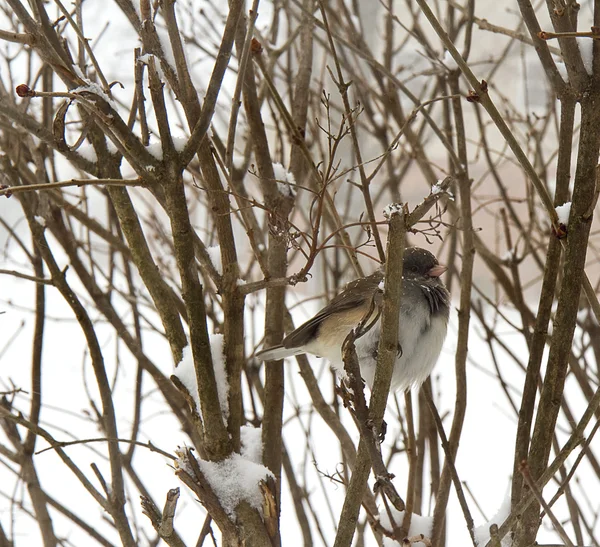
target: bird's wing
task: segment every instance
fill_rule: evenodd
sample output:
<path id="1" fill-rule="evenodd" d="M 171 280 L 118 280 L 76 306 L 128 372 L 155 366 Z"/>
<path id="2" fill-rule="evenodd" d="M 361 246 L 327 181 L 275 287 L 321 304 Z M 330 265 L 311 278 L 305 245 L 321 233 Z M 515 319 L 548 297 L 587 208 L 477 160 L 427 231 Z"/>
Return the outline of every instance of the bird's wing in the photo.
<path id="1" fill-rule="evenodd" d="M 358 279 L 349 283 L 342 292 L 332 299 L 330 303 L 309 320 L 290 333 L 283 341 L 284 348 L 292 348 L 304 346 L 312 340 L 317 334 L 318 329 L 322 322 L 327 318 L 338 313 L 363 306 L 370 303 L 383 277 L 383 271 L 378 271 L 367 277 Z"/>

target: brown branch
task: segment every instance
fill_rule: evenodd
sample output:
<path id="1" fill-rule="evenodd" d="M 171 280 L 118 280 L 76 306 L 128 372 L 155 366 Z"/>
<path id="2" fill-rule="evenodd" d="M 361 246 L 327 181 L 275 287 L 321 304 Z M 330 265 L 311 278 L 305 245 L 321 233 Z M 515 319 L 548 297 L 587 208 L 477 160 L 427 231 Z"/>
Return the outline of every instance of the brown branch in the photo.
<path id="1" fill-rule="evenodd" d="M 324 27 L 328 38 L 331 53 L 333 57 L 337 73 L 337 80 L 331 75 L 334 82 L 338 87 L 344 105 L 345 113 L 352 140 L 354 153 L 356 156 L 361 182 L 361 188 L 368 216 L 371 222 L 372 231 L 381 262 L 386 258 L 380 236 L 375 224 L 375 216 L 369 186 L 369 182 L 364 167 L 359 142 L 355 120 L 354 110 L 350 106 L 348 94 L 348 89 L 351 84 L 344 81 L 344 77 L 330 29 L 325 9 L 322 0 L 318 0 L 323 20 Z"/>
<path id="2" fill-rule="evenodd" d="M 143 186 L 145 185 L 141 178 L 135 179 L 73 179 L 66 181 L 60 181 L 36 184 L 18 185 L 0 188 L 0 196 L 5 196 L 9 197 L 14 194 L 25 192 L 53 190 L 58 188 L 92 186 Z"/>
<path id="3" fill-rule="evenodd" d="M 377 431 L 381 431 L 383 417 L 387 403 L 394 363 L 397 355 L 399 324 L 399 310 L 402 287 L 402 278 L 403 260 L 408 212 L 406 207 L 401 206 L 390 215 L 390 227 L 388 235 L 387 256 L 384 278 L 384 290 L 381 323 L 381 334 L 379 339 L 377 365 L 369 409 L 369 417 Z M 361 438 L 358 451 L 356 466 L 349 485 L 339 521 L 334 547 L 345 547 L 350 545 L 355 531 L 361 501 L 370 470 L 368 440 Z"/>
<path id="4" fill-rule="evenodd" d="M 18 278 L 27 280 L 32 281 L 38 284 L 54 285 L 54 282 L 50 279 L 42 277 L 38 277 L 22 273 L 17 271 L 4 269 L 0 269 L 0 275 L 10 275 Z"/>
<path id="5" fill-rule="evenodd" d="M 173 521 L 178 499 L 180 494 L 179 488 L 174 488 L 167 492 L 165 504 L 162 514 L 150 499 L 144 496 L 141 496 L 142 513 L 148 516 L 154 528 L 157 532 L 160 538 L 164 540 L 170 547 L 185 547 L 185 544 L 174 530 L 173 525 Z"/>
<path id="6" fill-rule="evenodd" d="M 564 529 L 550 507 L 543 498 L 541 490 L 537 488 L 536 484 L 532 477 L 526 462 L 522 462 L 520 471 L 524 478 L 525 482 L 536 499 L 540 504 L 552 522 L 555 529 L 561 538 L 565 543 L 566 547 L 574 547 L 573 543 L 571 542 Z"/>

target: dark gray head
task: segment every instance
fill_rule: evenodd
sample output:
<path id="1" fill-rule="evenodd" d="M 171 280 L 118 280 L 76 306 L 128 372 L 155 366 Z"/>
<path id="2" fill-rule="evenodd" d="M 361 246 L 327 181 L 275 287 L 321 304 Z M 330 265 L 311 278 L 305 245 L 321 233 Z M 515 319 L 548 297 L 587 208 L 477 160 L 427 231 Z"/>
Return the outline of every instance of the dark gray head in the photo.
<path id="1" fill-rule="evenodd" d="M 446 271 L 446 267 L 439 264 L 438 260 L 432 253 L 425 249 L 417 247 L 410 247 L 404 250 L 403 263 L 403 274 L 408 277 L 415 276 L 424 276 L 432 278 L 437 278 Z"/>

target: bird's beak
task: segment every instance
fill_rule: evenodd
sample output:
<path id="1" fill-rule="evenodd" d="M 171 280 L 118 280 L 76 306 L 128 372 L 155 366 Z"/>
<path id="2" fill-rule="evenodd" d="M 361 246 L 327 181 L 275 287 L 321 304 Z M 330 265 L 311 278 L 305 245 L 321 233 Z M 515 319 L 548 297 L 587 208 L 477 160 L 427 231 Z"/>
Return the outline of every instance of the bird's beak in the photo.
<path id="1" fill-rule="evenodd" d="M 446 272 L 448 268 L 445 265 L 439 264 L 432 268 L 428 271 L 428 275 L 431 277 L 437 277 L 441 276 L 444 272 Z"/>

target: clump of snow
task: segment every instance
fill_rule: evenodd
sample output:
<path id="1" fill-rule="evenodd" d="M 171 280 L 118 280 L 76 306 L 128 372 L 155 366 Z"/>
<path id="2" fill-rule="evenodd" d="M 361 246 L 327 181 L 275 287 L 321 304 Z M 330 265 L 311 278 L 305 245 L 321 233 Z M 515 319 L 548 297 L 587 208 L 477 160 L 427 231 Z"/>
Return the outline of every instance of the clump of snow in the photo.
<path id="1" fill-rule="evenodd" d="M 382 291 L 384 290 L 385 283 L 383 279 L 382 279 L 378 285 L 378 289 Z"/>
<path id="2" fill-rule="evenodd" d="M 149 65 L 150 58 L 154 59 L 154 66 L 162 83 L 167 81 L 162 68 L 160 60 L 152 54 L 146 53 L 146 54 L 139 56 L 137 60 L 147 65 Z"/>
<path id="3" fill-rule="evenodd" d="M 161 27 L 157 26 L 156 29 L 156 33 L 159 39 L 164 55 L 165 59 L 175 71 L 176 63 L 168 33 L 167 31 L 162 29 Z"/>
<path id="4" fill-rule="evenodd" d="M 263 497 L 259 483 L 273 474 L 265 467 L 234 453 L 228 458 L 220 462 L 214 462 L 199 460 L 198 464 L 226 513 L 235 519 L 235 510 L 241 501 L 245 501 L 262 513 Z"/>
<path id="5" fill-rule="evenodd" d="M 279 193 L 284 196 L 289 197 L 294 197 L 296 193 L 295 188 L 296 182 L 293 174 L 286 170 L 281 163 L 274 163 L 273 166 L 275 180 L 276 180 Z"/>
<path id="6" fill-rule="evenodd" d="M 240 170 L 244 168 L 245 164 L 245 157 L 241 155 L 238 155 L 234 154 L 233 159 L 233 165 L 236 170 Z"/>
<path id="7" fill-rule="evenodd" d="M 408 533 L 408 536 L 416 536 L 420 534 L 430 539 L 433 526 L 433 517 L 422 516 L 413 514 L 411 516 L 411 521 Z M 387 530 L 392 531 L 393 527 L 387 510 L 382 510 L 380 513 L 380 524 Z M 390 505 L 390 511 L 396 525 L 401 525 L 404 517 L 404 511 L 398 511 Z M 384 537 L 384 546 L 397 546 L 399 542 Z"/>
<path id="8" fill-rule="evenodd" d="M 439 179 L 436 183 L 436 184 L 432 186 L 431 190 L 431 194 L 434 195 L 445 192 L 442 185 L 443 184 L 443 180 Z"/>
<path id="9" fill-rule="evenodd" d="M 505 254 L 501 257 L 501 260 L 505 262 L 511 263 L 517 259 L 516 249 L 512 248 L 514 249 L 508 249 Z"/>
<path id="10" fill-rule="evenodd" d="M 220 246 L 215 246 L 207 247 L 206 250 L 214 267 L 217 272 L 221 275 L 223 274 L 221 258 Z"/>
<path id="11" fill-rule="evenodd" d="M 94 148 L 91 144 L 83 144 L 77 149 L 77 153 L 85 159 L 93 163 L 97 162 L 97 156 L 96 152 Z"/>
<path id="12" fill-rule="evenodd" d="M 510 495 L 507 494 L 496 514 L 488 521 L 484 524 L 475 528 L 474 531 L 474 535 L 477 545 L 484 546 L 490 541 L 490 534 L 489 530 L 491 525 L 495 524 L 500 527 L 509 515 L 510 513 L 511 504 Z M 509 535 L 506 535 L 501 542 L 501 547 L 510 547 L 512 543 L 512 540 Z"/>
<path id="13" fill-rule="evenodd" d="M 459 67 L 454 58 L 448 50 L 445 50 L 443 59 L 443 63 L 448 70 L 451 71 L 459 69 Z"/>
<path id="14" fill-rule="evenodd" d="M 558 216 L 559 223 L 560 223 L 566 226 L 568 222 L 571 206 L 571 202 L 567 202 L 562 205 L 556 207 L 555 210 Z"/>
<path id="15" fill-rule="evenodd" d="M 222 413 L 225 421 L 229 416 L 228 398 L 229 388 L 225 366 L 224 351 L 224 338 L 222 334 L 210 335 L 210 341 L 213 365 L 217 387 L 218 396 Z"/>
<path id="16" fill-rule="evenodd" d="M 222 414 L 225 422 L 229 415 L 228 398 L 229 386 L 228 384 L 223 353 L 223 335 L 219 334 L 210 335 L 210 341 L 213 366 L 217 386 L 217 390 Z M 191 348 L 188 344 L 183 350 L 183 355 L 182 359 L 174 368 L 173 373 L 183 384 L 194 399 L 198 413 L 202 412 L 201 411 L 196 373 Z"/>
<path id="17" fill-rule="evenodd" d="M 91 81 L 85 78 L 81 78 L 86 82 L 86 85 L 75 88 L 69 92 L 76 94 L 77 93 L 88 92 L 96 95 L 101 97 L 113 107 L 113 109 L 117 110 L 117 106 L 113 99 L 109 96 L 99 84 Z"/>
<path id="18" fill-rule="evenodd" d="M 383 213 L 384 217 L 389 220 L 394 214 L 402 214 L 403 210 L 403 204 L 399 203 L 392 203 L 390 204 L 389 204 L 384 208 Z"/>
<path id="19" fill-rule="evenodd" d="M 173 143 L 174 147 L 177 152 L 182 152 L 184 149 L 188 141 L 188 137 L 184 136 L 179 136 L 181 137 L 173 137 Z"/>
<path id="20" fill-rule="evenodd" d="M 192 476 L 194 475 L 194 469 L 190 464 L 187 456 L 187 452 L 186 448 L 178 447 L 175 451 L 177 458 L 174 463 L 176 469 L 181 469 L 187 473 Z"/>
<path id="21" fill-rule="evenodd" d="M 162 146 L 161 142 L 151 142 L 146 147 L 147 151 L 158 160 L 162 161 L 163 157 L 163 153 Z"/>
<path id="22" fill-rule="evenodd" d="M 444 179 L 439 179 L 431 188 L 431 195 L 436 195 L 442 193 L 446 195 L 449 200 L 454 201 L 455 199 L 454 195 L 450 190 L 449 192 L 449 187 L 444 188 Z M 466 165 L 461 164 L 461 168 L 466 172 Z"/>
<path id="23" fill-rule="evenodd" d="M 590 38 L 583 37 L 581 38 L 577 38 L 579 49 L 585 69 L 586 69 L 587 73 L 591 75 L 593 71 L 593 44 L 594 40 Z"/>
<path id="24" fill-rule="evenodd" d="M 262 464 L 262 453 L 263 449 L 262 444 L 262 428 L 245 425 L 240 428 L 241 444 L 241 455 L 245 458 L 257 464 Z"/>
<path id="25" fill-rule="evenodd" d="M 174 367 L 173 374 L 175 376 L 181 381 L 195 401 L 197 411 L 200 413 L 200 404 L 195 371 L 191 348 L 188 344 L 183 350 L 183 356 L 180 362 Z"/>
<path id="26" fill-rule="evenodd" d="M 107 139 L 107 148 L 108 152 L 114 155 L 115 154 L 119 153 L 119 150 L 113 141 L 109 139 L 108 141 Z"/>
<path id="27" fill-rule="evenodd" d="M 46 226 L 46 220 L 44 217 L 36 215 L 34 218 L 35 222 L 41 226 L 44 227 Z"/>

